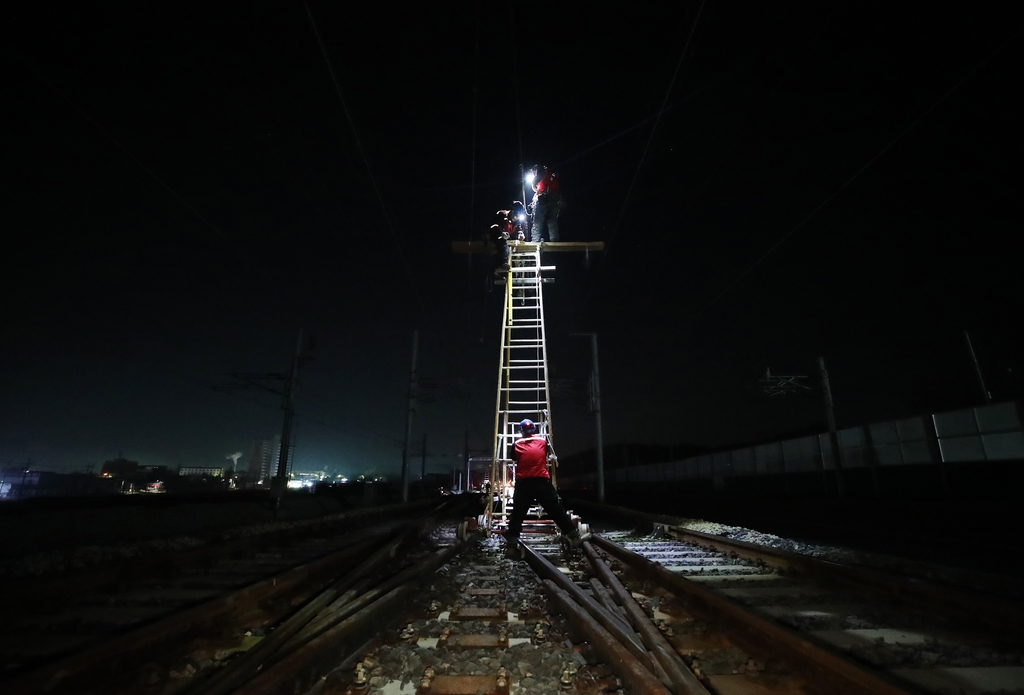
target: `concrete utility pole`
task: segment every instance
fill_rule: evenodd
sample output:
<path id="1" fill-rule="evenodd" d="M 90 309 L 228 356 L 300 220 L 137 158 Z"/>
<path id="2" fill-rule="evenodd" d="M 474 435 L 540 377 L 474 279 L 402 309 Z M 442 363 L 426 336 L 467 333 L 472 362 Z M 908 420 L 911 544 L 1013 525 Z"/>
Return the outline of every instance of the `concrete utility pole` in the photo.
<path id="1" fill-rule="evenodd" d="M 285 412 L 281 440 L 281 448 L 276 475 L 272 484 L 277 500 L 282 497 L 287 486 L 287 479 L 290 462 L 290 453 L 294 413 L 294 400 L 297 388 L 297 378 L 302 359 L 303 341 L 303 329 L 299 328 L 292 367 L 284 386 L 282 401 L 282 408 Z"/>
<path id="2" fill-rule="evenodd" d="M 986 387 L 983 377 L 968 331 L 964 330 L 964 335 L 972 360 L 976 375 L 981 389 L 984 402 L 987 404 L 991 402 L 991 396 Z"/>
<path id="3" fill-rule="evenodd" d="M 591 387 L 592 410 L 595 416 L 596 437 L 597 447 L 596 451 L 598 483 L 598 501 L 603 504 L 605 500 L 605 486 L 601 406 L 598 351 L 597 332 L 591 334 L 592 344 L 592 357 L 593 363 Z"/>
<path id="4" fill-rule="evenodd" d="M 603 504 L 605 500 L 605 489 L 603 443 L 600 389 L 597 332 L 591 333 L 575 333 L 571 335 L 590 336 L 592 349 L 592 368 L 589 381 L 590 410 L 595 416 L 598 501 Z"/>
<path id="5" fill-rule="evenodd" d="M 844 497 L 845 491 L 842 470 L 842 458 L 837 433 L 834 412 L 832 395 L 827 371 L 823 357 L 818 358 L 822 387 L 822 394 L 829 434 L 830 444 L 832 449 L 835 468 L 835 476 L 839 495 Z"/>
<path id="6" fill-rule="evenodd" d="M 412 356 L 408 394 L 408 402 L 407 425 L 405 443 L 403 454 L 401 481 L 401 494 L 402 502 L 408 502 L 408 487 L 409 461 L 414 413 L 416 412 L 417 392 L 417 364 L 418 342 L 418 330 L 414 330 L 412 340 Z"/>
<path id="7" fill-rule="evenodd" d="M 420 480 L 425 482 L 426 472 L 427 450 L 427 434 L 428 433 L 424 432 L 423 437 L 422 450 L 421 469 L 421 473 Z"/>
<path id="8" fill-rule="evenodd" d="M 466 483 L 464 486 L 460 483 L 459 487 L 462 492 L 466 492 L 468 489 L 470 463 L 469 440 L 469 429 L 465 430 L 464 447 L 464 455 L 463 462 L 465 467 L 466 479 Z M 461 477 L 461 470 L 460 472 L 460 479 Z"/>

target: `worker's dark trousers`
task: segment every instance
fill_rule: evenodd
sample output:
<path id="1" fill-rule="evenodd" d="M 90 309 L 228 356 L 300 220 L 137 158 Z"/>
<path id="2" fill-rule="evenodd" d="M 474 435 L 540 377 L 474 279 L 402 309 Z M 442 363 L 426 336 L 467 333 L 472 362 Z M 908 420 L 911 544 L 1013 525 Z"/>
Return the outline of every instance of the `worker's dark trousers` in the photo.
<path id="1" fill-rule="evenodd" d="M 558 211 L 557 199 L 549 196 L 540 196 L 537 200 L 531 233 L 531 240 L 536 243 L 542 241 L 542 236 L 546 227 L 549 242 L 558 242 Z"/>
<path id="2" fill-rule="evenodd" d="M 568 535 L 574 535 L 575 527 L 568 515 L 558 496 L 556 491 L 549 478 L 520 478 L 516 479 L 513 501 L 513 508 L 506 534 L 506 542 L 512 544 L 517 541 L 521 533 L 523 522 L 531 504 L 535 501 L 543 507 L 545 511 L 555 522 L 562 532 Z"/>

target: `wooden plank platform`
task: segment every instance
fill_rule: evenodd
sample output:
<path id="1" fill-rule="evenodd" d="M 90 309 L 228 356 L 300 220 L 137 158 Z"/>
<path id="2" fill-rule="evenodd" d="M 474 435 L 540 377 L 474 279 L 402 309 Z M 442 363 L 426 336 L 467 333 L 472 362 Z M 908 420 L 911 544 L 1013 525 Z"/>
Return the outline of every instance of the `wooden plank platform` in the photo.
<path id="1" fill-rule="evenodd" d="M 573 252 L 604 251 L 604 242 L 543 242 L 541 246 L 541 252 Z M 495 245 L 489 242 L 479 241 L 453 241 L 451 244 L 453 252 L 464 254 L 493 254 L 497 251 Z M 537 244 L 530 242 L 514 242 L 509 244 L 514 250 L 533 251 L 537 249 Z"/>

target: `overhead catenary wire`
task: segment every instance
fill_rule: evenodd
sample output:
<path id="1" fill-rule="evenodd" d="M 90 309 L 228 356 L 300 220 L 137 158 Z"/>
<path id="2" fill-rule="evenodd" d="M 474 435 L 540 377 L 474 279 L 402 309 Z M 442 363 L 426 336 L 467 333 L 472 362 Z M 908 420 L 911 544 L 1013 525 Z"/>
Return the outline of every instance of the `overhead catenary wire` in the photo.
<path id="1" fill-rule="evenodd" d="M 723 170 L 725 165 L 744 139 L 753 126 L 764 113 L 775 95 L 796 71 L 797 65 L 817 44 L 816 40 L 806 43 L 804 53 L 790 61 L 789 67 L 781 78 L 768 93 L 753 109 L 749 117 L 730 147 L 718 159 L 710 173 L 701 177 L 700 185 L 690 193 L 687 205 L 691 205 L 709 188 L 711 184 Z M 820 35 L 840 11 L 837 9 L 830 13 L 815 34 L 815 39 L 820 39 Z M 666 212 L 651 226 L 655 228 L 666 218 Z M 772 57 L 765 62 L 770 64 Z"/>
<path id="2" fill-rule="evenodd" d="M 625 196 L 615 223 L 609 236 L 605 241 L 605 252 L 597 269 L 599 273 L 606 263 L 611 246 L 618 232 L 630 198 L 659 125 L 679 73 L 705 6 L 707 0 L 702 0 L 697 12 L 662 102 L 656 117 L 647 141 Z M 585 308 L 594 292 L 595 283 L 592 282 L 589 291 L 584 299 L 583 306 Z"/>
<path id="3" fill-rule="evenodd" d="M 982 67 L 1011 41 L 1024 31 L 1024 27 L 1020 27 L 978 63 L 958 81 L 939 97 L 916 118 L 885 145 L 864 164 L 856 170 L 755 261 L 698 311 L 687 319 L 687 323 L 697 319 L 799 231 L 837 196 L 849 186 L 897 143 L 938 107 L 944 101 L 956 91 Z M 679 334 L 685 324 L 680 325 L 673 334 L 673 338 Z"/>
<path id="4" fill-rule="evenodd" d="M 392 219 L 371 168 L 353 118 L 343 95 L 335 72 L 308 4 L 304 3 L 305 9 L 332 81 L 334 87 L 345 114 L 358 150 L 375 194 L 383 213 L 387 227 L 393 240 L 407 278 L 410 291 L 414 291 L 416 287 L 415 280 L 401 243 L 393 224 Z"/>
<path id="5" fill-rule="evenodd" d="M 523 136 L 519 87 L 515 33 L 515 22 L 514 5 L 510 5 L 511 52 L 513 67 L 513 81 L 515 97 L 519 152 L 519 166 L 520 182 L 522 193 L 522 203 L 526 206 L 525 170 Z"/>
<path id="6" fill-rule="evenodd" d="M 27 60 L 18 53 L 13 54 L 38 78 L 69 104 L 98 130 L 126 156 L 168 192 L 173 197 L 222 240 L 227 240 L 227 235 L 203 215 L 171 186 L 167 183 L 150 168 L 136 157 L 133 152 L 124 145 L 105 129 L 76 102 L 59 89 Z"/>
<path id="7" fill-rule="evenodd" d="M 280 406 L 265 401 L 252 396 L 245 395 L 234 389 L 222 387 L 178 370 L 149 363 L 130 356 L 122 352 L 114 352 L 115 357 L 123 362 L 128 363 L 174 377 L 188 383 L 219 393 L 224 393 L 264 408 L 275 410 L 280 410 Z M 400 448 L 403 444 L 400 440 L 376 432 L 370 428 L 360 427 L 364 432 L 356 431 L 350 428 L 342 427 L 314 417 L 296 412 L 294 417 L 346 434 L 370 440 L 382 440 L 392 445 Z"/>

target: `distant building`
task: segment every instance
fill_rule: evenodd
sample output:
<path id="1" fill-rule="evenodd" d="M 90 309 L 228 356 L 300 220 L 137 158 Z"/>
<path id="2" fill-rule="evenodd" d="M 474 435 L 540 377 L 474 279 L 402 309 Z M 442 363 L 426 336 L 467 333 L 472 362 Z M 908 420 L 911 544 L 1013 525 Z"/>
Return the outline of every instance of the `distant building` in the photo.
<path id="1" fill-rule="evenodd" d="M 120 457 L 116 459 L 104 462 L 100 476 L 104 478 L 133 478 L 139 470 L 139 461 L 131 461 Z"/>
<path id="2" fill-rule="evenodd" d="M 271 479 L 276 473 L 280 458 L 281 445 L 279 435 L 271 439 L 255 439 L 249 458 L 249 465 L 247 479 L 252 484 L 269 484 Z M 293 461 L 294 445 L 289 448 L 289 462 Z"/>
<path id="3" fill-rule="evenodd" d="M 213 477 L 223 477 L 224 471 L 223 466 L 217 467 L 211 467 L 194 466 L 190 467 L 181 467 L 179 470 L 179 476 Z"/>

